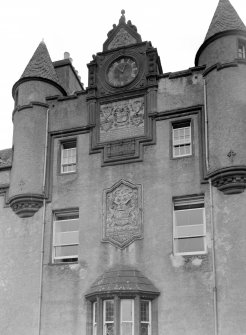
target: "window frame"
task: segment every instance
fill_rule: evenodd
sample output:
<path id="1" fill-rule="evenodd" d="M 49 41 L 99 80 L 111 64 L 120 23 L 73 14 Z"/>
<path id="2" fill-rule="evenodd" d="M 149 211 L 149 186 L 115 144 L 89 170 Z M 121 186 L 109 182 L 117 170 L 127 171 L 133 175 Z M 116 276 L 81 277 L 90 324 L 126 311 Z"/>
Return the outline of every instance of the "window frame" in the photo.
<path id="1" fill-rule="evenodd" d="M 141 325 L 144 324 L 148 324 L 149 334 L 147 335 L 151 335 L 152 331 L 152 325 L 151 327 L 152 323 L 152 305 L 150 300 L 146 299 L 140 299 L 140 333 L 141 331 Z M 141 318 L 141 302 L 144 301 L 149 303 L 149 321 L 142 321 Z"/>
<path id="2" fill-rule="evenodd" d="M 132 334 L 130 335 L 134 335 L 134 330 L 135 320 L 134 316 L 135 312 L 135 303 L 134 299 L 126 298 L 121 298 L 120 301 L 120 335 L 123 335 L 123 331 L 122 326 L 124 323 L 127 324 L 131 323 Z M 132 320 L 122 320 L 123 318 L 122 311 L 123 313 L 122 302 L 123 300 L 127 300 L 131 301 L 132 315 Z"/>
<path id="3" fill-rule="evenodd" d="M 141 335 L 141 324 L 146 322 L 141 322 L 141 301 L 149 301 L 149 314 L 148 331 L 148 335 L 156 334 L 154 333 L 157 328 L 157 316 L 154 318 L 152 314 L 156 307 L 154 309 L 153 305 L 157 304 L 157 297 L 150 294 L 145 295 L 139 294 L 126 293 L 122 294 L 117 294 L 107 294 L 105 295 L 87 298 L 88 306 L 87 313 L 87 317 L 90 321 L 91 325 L 87 329 L 87 335 L 106 335 L 105 330 L 105 312 L 104 308 L 106 301 L 110 300 L 114 302 L 114 334 L 118 334 L 122 335 L 122 315 L 121 300 L 132 300 L 132 335 Z M 95 304 L 96 302 L 98 307 L 97 311 L 97 315 L 95 315 Z M 97 331 L 95 334 L 94 327 L 95 322 L 97 325 Z"/>
<path id="4" fill-rule="evenodd" d="M 59 162 L 58 164 L 59 174 L 64 175 L 73 174 L 77 172 L 78 164 L 78 151 L 77 142 L 78 144 L 77 138 L 70 138 L 68 139 L 64 139 L 60 141 L 59 150 Z M 75 152 L 75 162 L 71 164 L 63 164 L 63 156 L 64 150 L 68 150 L 66 149 L 64 149 L 64 145 L 72 145 L 70 144 L 74 144 Z M 63 167 L 66 166 L 70 166 L 68 165 L 73 165 L 75 166 L 73 171 L 63 171 Z"/>
<path id="5" fill-rule="evenodd" d="M 241 60 L 246 60 L 246 40 L 242 39 L 238 39 L 237 44 L 237 58 Z M 241 53 L 242 53 L 242 57 L 240 57 L 240 45 L 242 45 L 242 49 L 243 49 Z"/>
<path id="6" fill-rule="evenodd" d="M 170 129 L 170 144 L 171 142 L 170 151 L 171 155 L 170 155 L 172 159 L 179 159 L 193 156 L 194 154 L 194 134 L 193 119 L 191 118 L 184 118 L 186 119 L 176 120 L 171 122 Z M 174 129 L 178 129 L 185 128 L 186 123 L 187 124 L 189 124 L 190 130 L 190 141 L 187 143 L 185 143 L 185 140 L 181 145 L 189 144 L 190 146 L 190 153 L 181 155 L 175 155 L 174 149 L 176 148 L 174 147 L 178 147 L 178 145 L 174 143 Z"/>
<path id="7" fill-rule="evenodd" d="M 72 208 L 74 209 L 64 210 L 58 210 L 53 212 L 52 229 L 52 248 L 51 259 L 51 263 L 55 265 L 57 264 L 61 264 L 78 263 L 78 253 L 73 255 L 65 256 L 55 256 L 55 251 L 57 247 L 68 246 L 75 246 L 75 245 L 79 247 L 79 209 L 77 208 Z M 57 223 L 67 221 L 71 221 L 69 220 L 74 220 L 78 221 L 78 230 L 71 230 L 68 232 L 77 232 L 78 236 L 78 242 L 76 243 L 57 243 L 56 240 L 57 234 L 56 229 Z M 70 216 L 78 216 L 72 219 L 67 218 Z M 64 220 L 62 219 L 60 220 L 56 218 L 65 218 Z"/>
<path id="8" fill-rule="evenodd" d="M 177 199 L 177 198 L 173 200 L 173 255 L 202 255 L 207 254 L 206 231 L 206 222 L 205 207 L 204 196 L 199 196 L 198 198 L 194 197 L 182 199 Z M 176 212 L 187 211 L 191 211 L 197 209 L 202 209 L 202 224 L 196 225 L 184 225 L 178 227 L 185 227 L 189 229 L 188 227 L 195 227 L 202 226 L 202 233 L 198 233 L 182 234 L 177 232 L 176 217 Z M 191 239 L 192 238 L 196 238 L 201 236 L 203 239 L 204 250 L 200 251 L 186 251 L 178 252 L 176 246 L 179 240 Z M 180 207 L 182 209 L 177 209 Z"/>

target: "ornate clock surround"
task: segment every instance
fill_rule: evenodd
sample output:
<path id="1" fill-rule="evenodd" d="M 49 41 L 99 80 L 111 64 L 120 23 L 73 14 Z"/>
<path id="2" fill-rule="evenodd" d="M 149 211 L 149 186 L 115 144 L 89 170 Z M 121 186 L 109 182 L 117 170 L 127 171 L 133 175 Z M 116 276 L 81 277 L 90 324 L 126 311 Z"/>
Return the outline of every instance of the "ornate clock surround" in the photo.
<path id="1" fill-rule="evenodd" d="M 114 24 L 114 28 L 108 35 L 109 37 L 104 44 L 104 51 L 92 56 L 93 60 L 88 64 L 89 76 L 87 94 L 88 120 L 91 127 L 90 146 L 90 154 L 102 152 L 102 166 L 126 163 L 143 160 L 143 145 L 155 144 L 155 122 L 152 117 L 157 113 L 157 91 L 159 74 L 162 74 L 162 69 L 159 57 L 156 49 L 152 47 L 151 42 L 142 42 L 141 37 L 136 31 L 136 27 L 131 24 L 126 22 L 123 14 L 117 27 Z M 119 85 L 113 85 L 108 80 L 107 76 L 110 67 L 121 58 L 128 58 L 134 60 L 138 71 L 133 79 Z M 133 38 L 126 41 L 126 45 L 120 45 L 125 42 L 119 39 L 121 30 L 127 31 L 128 36 L 132 33 Z M 125 66 L 118 65 L 120 72 L 125 70 Z M 119 42 L 120 47 L 118 47 L 115 41 Z M 135 39 L 137 43 L 131 43 Z"/>

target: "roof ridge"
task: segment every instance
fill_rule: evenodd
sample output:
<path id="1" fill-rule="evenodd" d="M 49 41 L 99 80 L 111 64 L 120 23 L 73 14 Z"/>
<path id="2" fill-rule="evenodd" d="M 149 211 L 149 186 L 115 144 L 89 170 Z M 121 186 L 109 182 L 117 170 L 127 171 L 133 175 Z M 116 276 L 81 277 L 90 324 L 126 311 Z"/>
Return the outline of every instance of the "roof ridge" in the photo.
<path id="1" fill-rule="evenodd" d="M 246 28 L 243 22 L 229 0 L 219 0 L 219 2 L 216 9 L 205 38 L 205 41 L 214 35 L 218 33 L 230 30 L 241 30 L 246 31 Z"/>

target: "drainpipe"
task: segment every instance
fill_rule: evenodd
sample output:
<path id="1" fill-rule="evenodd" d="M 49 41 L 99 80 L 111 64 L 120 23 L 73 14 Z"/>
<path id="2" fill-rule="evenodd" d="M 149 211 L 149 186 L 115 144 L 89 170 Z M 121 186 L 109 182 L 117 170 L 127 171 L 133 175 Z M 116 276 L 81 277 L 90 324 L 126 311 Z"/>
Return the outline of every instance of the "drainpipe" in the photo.
<path id="1" fill-rule="evenodd" d="M 210 209 L 211 231 L 211 241 L 212 247 L 211 245 L 212 253 L 212 261 L 213 283 L 213 301 L 214 321 L 214 335 L 218 335 L 218 310 L 217 289 L 217 279 L 216 275 L 215 254 L 215 239 L 214 218 L 214 213 L 213 192 L 211 178 L 209 178 L 209 183 L 210 205 Z M 209 167 L 208 141 L 208 124 L 207 103 L 207 87 L 206 80 L 204 77 L 204 102 L 205 124 L 205 146 L 206 168 L 206 173 L 208 173 Z"/>
<path id="2" fill-rule="evenodd" d="M 49 109 L 47 109 L 46 115 L 46 119 L 45 140 L 45 148 L 44 155 L 43 176 L 42 190 L 43 196 L 43 209 L 42 222 L 41 243 L 40 267 L 40 272 L 39 293 L 39 308 L 38 329 L 38 335 L 42 334 L 41 333 L 41 320 L 42 308 L 43 288 L 43 268 L 44 248 L 44 240 L 45 224 L 46 204 L 45 186 L 46 182 L 46 169 L 47 159 L 48 141 L 48 137 L 49 117 Z"/>

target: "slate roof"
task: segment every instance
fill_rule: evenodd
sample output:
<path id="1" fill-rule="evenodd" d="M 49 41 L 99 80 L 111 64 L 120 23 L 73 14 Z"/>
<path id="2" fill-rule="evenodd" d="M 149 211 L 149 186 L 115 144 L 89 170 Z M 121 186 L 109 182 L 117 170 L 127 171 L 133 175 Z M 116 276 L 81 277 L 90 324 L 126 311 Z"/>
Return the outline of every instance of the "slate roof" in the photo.
<path id="1" fill-rule="evenodd" d="M 44 42 L 42 41 L 39 45 L 36 50 L 25 69 L 20 79 L 32 77 L 37 77 L 47 79 L 52 81 L 60 85 L 55 69 L 52 62 L 48 51 L 46 46 Z"/>
<path id="2" fill-rule="evenodd" d="M 0 150 L 0 169 L 3 168 L 7 168 L 12 166 L 12 149 L 3 149 L 5 150 Z"/>
<path id="3" fill-rule="evenodd" d="M 86 295 L 88 296 L 108 293 L 121 292 L 121 293 L 126 292 L 140 292 L 149 293 L 157 295 L 159 294 L 159 292 L 152 282 L 147 278 L 138 270 L 129 266 L 118 265 L 110 269 L 105 271 L 92 285 Z"/>
<path id="4" fill-rule="evenodd" d="M 241 30 L 246 31 L 246 28 L 236 11 L 231 4 L 229 0 L 220 0 L 208 30 L 207 34 L 205 38 L 205 41 L 214 35 L 218 33 L 230 30 Z"/>

